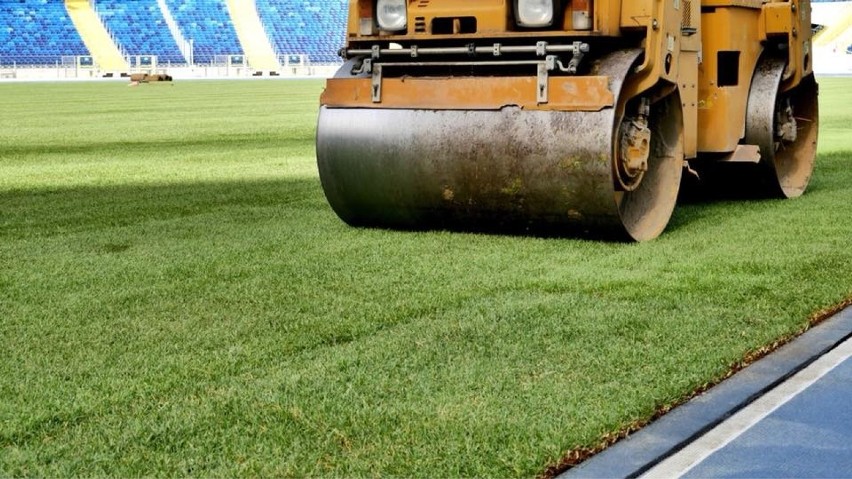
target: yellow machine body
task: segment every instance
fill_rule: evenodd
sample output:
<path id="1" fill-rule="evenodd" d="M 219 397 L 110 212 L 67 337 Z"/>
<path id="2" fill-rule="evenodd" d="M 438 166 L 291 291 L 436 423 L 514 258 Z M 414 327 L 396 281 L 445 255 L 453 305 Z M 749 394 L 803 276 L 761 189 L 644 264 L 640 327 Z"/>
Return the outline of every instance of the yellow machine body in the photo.
<path id="1" fill-rule="evenodd" d="M 349 224 L 386 227 L 544 231 L 559 234 L 610 234 L 640 240 L 654 238 L 664 229 L 675 203 L 683 172 L 706 171 L 715 188 L 726 188 L 726 181 L 774 196 L 797 196 L 804 191 L 812 170 L 818 119 L 811 53 L 810 1 L 802 0 L 553 0 L 548 25 L 526 25 L 526 0 L 350 0 L 345 65 L 323 91 L 317 139 L 318 162 L 324 190 L 334 210 Z M 386 9 L 396 21 L 404 5 L 404 25 L 385 30 L 379 9 Z M 719 175 L 719 164 L 738 165 Z"/>

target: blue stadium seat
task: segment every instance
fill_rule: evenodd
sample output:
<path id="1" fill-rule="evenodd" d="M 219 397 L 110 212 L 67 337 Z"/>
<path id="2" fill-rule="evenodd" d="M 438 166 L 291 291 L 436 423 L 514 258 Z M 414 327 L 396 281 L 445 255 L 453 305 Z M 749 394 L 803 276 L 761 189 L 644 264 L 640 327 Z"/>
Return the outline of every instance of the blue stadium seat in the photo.
<path id="1" fill-rule="evenodd" d="M 89 53 L 69 16 L 62 1 L 52 0 L 1 0 L 0 5 L 0 39 L 0 60 L 3 64 L 34 65 L 51 65 L 60 62 L 62 56 L 88 55 Z"/>
<path id="2" fill-rule="evenodd" d="M 129 55 L 157 55 L 159 63 L 183 64 L 187 62 L 181 53 L 160 9 L 156 0 L 98 0 L 96 4 L 99 15 L 124 52 Z"/>
<path id="3" fill-rule="evenodd" d="M 277 51 L 282 55 L 293 54 L 306 54 L 311 63 L 336 63 L 341 61 L 337 54 L 338 50 L 344 45 L 348 4 L 346 0 L 256 0 L 259 15 Z"/>
<path id="4" fill-rule="evenodd" d="M 194 44 L 194 61 L 198 64 L 209 64 L 213 62 L 216 55 L 242 54 L 244 53 L 240 45 L 232 22 L 229 16 L 226 5 L 224 0 L 167 0 L 167 4 L 172 15 L 178 23 L 182 33 L 187 40 L 192 40 Z"/>
<path id="5" fill-rule="evenodd" d="M 0 0 L 0 64 L 53 65 L 60 62 L 62 56 L 81 56 L 90 55 L 67 12 L 63 0 Z M 337 52 L 344 43 L 348 0 L 256 0 L 259 15 L 276 51 L 283 55 L 306 55 L 311 63 L 339 63 Z M 123 51 L 130 55 L 156 55 L 160 64 L 183 64 L 185 60 L 172 36 L 156 0 L 96 0 L 97 11 Z M 224 0 L 166 0 L 166 4 L 185 38 L 193 41 L 195 64 L 212 64 L 216 55 L 244 55 Z"/>

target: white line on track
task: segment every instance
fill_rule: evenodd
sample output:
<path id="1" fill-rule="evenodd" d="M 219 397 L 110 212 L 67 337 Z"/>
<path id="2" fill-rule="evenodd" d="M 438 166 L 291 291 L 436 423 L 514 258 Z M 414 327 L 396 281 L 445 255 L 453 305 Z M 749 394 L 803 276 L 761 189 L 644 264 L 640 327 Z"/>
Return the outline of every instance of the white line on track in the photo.
<path id="1" fill-rule="evenodd" d="M 852 339 L 848 339 L 831 351 L 818 359 L 813 363 L 759 398 L 688 445 L 684 449 L 664 460 L 639 477 L 642 479 L 681 477 L 714 453 L 727 445 L 770 414 L 809 387 L 836 367 L 852 356 Z"/>

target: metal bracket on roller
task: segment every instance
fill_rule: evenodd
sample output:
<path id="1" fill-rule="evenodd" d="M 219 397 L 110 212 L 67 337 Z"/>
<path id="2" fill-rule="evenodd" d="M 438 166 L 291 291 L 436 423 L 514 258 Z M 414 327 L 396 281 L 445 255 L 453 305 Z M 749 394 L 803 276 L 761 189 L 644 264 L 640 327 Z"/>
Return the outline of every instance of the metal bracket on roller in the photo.
<path id="1" fill-rule="evenodd" d="M 537 103 L 548 103 L 548 72 L 557 70 L 571 74 L 576 74 L 580 63 L 585 54 L 589 49 L 588 45 L 580 42 L 574 42 L 572 58 L 569 62 L 567 67 L 563 64 L 561 59 L 556 55 L 547 55 L 544 62 L 538 64 L 537 81 Z M 539 42 L 540 51 L 545 51 L 546 44 Z"/>
<path id="2" fill-rule="evenodd" d="M 539 57 L 544 57 L 548 54 L 565 54 L 570 53 L 577 57 L 577 64 L 585 53 L 589 53 L 589 44 L 577 41 L 570 44 L 550 44 L 539 40 L 535 45 L 504 45 L 497 43 L 490 45 L 481 45 L 469 44 L 457 47 L 428 47 L 413 45 L 408 47 L 394 48 L 382 48 L 378 45 L 373 45 L 370 49 L 362 48 L 347 49 L 343 51 L 344 57 L 349 58 L 361 56 L 368 56 L 375 60 L 380 58 L 409 56 L 410 57 L 423 57 L 432 55 L 447 56 L 451 55 L 468 56 L 488 56 L 497 57 L 507 54 L 532 54 Z"/>
<path id="3" fill-rule="evenodd" d="M 580 42 L 575 42 L 572 56 L 567 67 L 563 64 L 561 59 L 555 55 L 550 55 L 546 57 L 547 67 L 549 71 L 559 70 L 560 71 L 571 74 L 576 74 L 580 63 L 584 57 L 584 54 L 589 51 L 588 45 Z"/>
<path id="4" fill-rule="evenodd" d="M 548 102 L 548 62 L 538 63 L 537 82 L 537 102 L 540 104 Z"/>
<path id="5" fill-rule="evenodd" d="M 449 48 L 419 48 L 413 44 L 410 48 L 383 50 L 376 44 L 369 50 L 349 50 L 349 55 L 357 53 L 365 55 L 359 65 L 352 70 L 352 74 L 371 74 L 371 101 L 379 104 L 382 100 L 382 67 L 416 67 L 420 66 L 503 65 L 535 65 L 537 70 L 536 97 L 538 103 L 543 104 L 549 101 L 548 83 L 549 72 L 558 71 L 570 74 L 576 74 L 580 63 L 589 49 L 589 44 L 574 41 L 572 45 L 550 45 L 545 42 L 537 42 L 536 46 L 506 46 L 496 43 L 489 47 L 477 47 L 471 43 L 465 47 Z M 485 48 L 495 58 L 507 53 L 533 53 L 545 59 L 527 60 L 489 61 L 485 60 L 449 61 L 406 61 L 396 62 L 384 60 L 383 57 L 403 54 L 415 59 L 425 54 L 458 54 L 464 52 L 471 57 L 485 52 Z M 563 64 L 562 59 L 556 54 L 548 54 L 548 52 L 571 53 L 571 58 L 567 66 Z"/>
<path id="6" fill-rule="evenodd" d="M 364 58 L 359 65 L 352 70 L 351 74 L 355 75 L 364 74 L 371 74 L 371 98 L 373 103 L 377 103 L 381 102 L 382 76 L 382 65 L 378 63 L 374 63 L 372 58 Z"/>
<path id="7" fill-rule="evenodd" d="M 356 63 L 353 67 L 351 73 L 352 75 L 367 74 L 372 73 L 372 59 L 366 58 L 360 61 L 360 63 Z"/>
<path id="8" fill-rule="evenodd" d="M 377 103 L 381 102 L 382 74 L 382 65 L 378 64 L 372 67 L 371 94 L 373 103 Z"/>

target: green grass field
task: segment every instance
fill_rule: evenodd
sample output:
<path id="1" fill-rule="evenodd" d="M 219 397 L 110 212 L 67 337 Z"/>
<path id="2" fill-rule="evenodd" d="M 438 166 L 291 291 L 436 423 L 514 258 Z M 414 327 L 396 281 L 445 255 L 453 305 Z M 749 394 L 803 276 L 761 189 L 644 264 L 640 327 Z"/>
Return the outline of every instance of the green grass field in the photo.
<path id="1" fill-rule="evenodd" d="M 820 156 L 809 192 L 797 200 L 699 203 L 679 206 L 667 232 L 656 241 L 634 244 L 433 232 L 419 233 L 353 229 L 339 221 L 325 202 L 317 176 L 313 146 L 320 81 L 208 81 L 129 87 L 121 83 L 0 84 L 0 476 L 537 476 L 575 447 L 588 447 L 719 378 L 748 353 L 803 329 L 816 312 L 852 298 L 852 111 L 852 79 L 822 79 Z"/>

